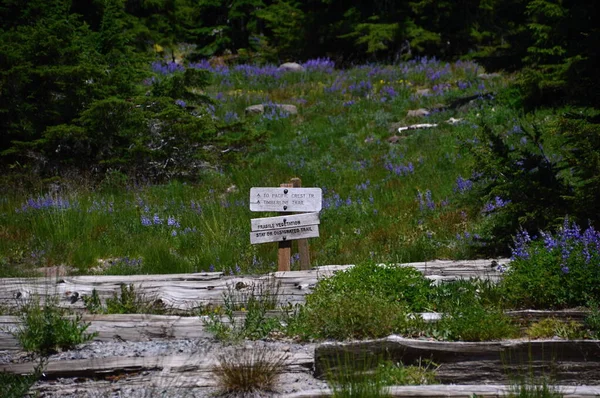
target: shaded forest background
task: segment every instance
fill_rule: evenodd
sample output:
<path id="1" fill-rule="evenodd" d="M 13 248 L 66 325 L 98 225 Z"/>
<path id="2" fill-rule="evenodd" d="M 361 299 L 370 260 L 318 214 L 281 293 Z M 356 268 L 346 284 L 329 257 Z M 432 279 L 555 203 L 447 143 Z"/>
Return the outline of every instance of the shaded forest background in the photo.
<path id="1" fill-rule="evenodd" d="M 488 70 L 520 71 L 518 82 L 525 109 L 566 104 L 598 108 L 599 91 L 596 69 L 600 44 L 599 25 L 593 16 L 600 15 L 598 2 L 571 0 L 442 0 L 397 1 L 284 0 L 3 0 L 0 5 L 0 166 L 4 171 L 20 169 L 34 163 L 41 172 L 52 174 L 68 159 L 70 166 L 87 165 L 97 160 L 105 164 L 125 162 L 146 166 L 150 155 L 144 145 L 136 145 L 136 136 L 150 125 L 149 120 L 178 120 L 169 133 L 183 145 L 216 132 L 214 121 L 197 117 L 209 100 L 198 93 L 208 80 L 207 72 L 195 71 L 150 84 L 150 90 L 140 87 L 140 82 L 153 76 L 148 64 L 155 59 L 190 62 L 213 57 L 239 63 L 275 63 L 329 57 L 340 67 L 367 62 L 398 62 L 420 56 L 436 57 L 445 60 L 474 59 Z M 192 113 L 173 103 L 173 99 L 186 101 L 187 105 L 199 105 Z"/>

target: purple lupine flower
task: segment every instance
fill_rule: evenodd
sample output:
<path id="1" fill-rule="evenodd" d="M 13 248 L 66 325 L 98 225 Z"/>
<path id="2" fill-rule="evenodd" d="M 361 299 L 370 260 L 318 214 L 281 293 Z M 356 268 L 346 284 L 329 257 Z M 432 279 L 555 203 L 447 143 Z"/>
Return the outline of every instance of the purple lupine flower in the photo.
<path id="1" fill-rule="evenodd" d="M 177 99 L 175 102 L 175 104 L 183 108 L 185 108 L 187 105 L 185 101 L 180 99 Z"/>
<path id="2" fill-rule="evenodd" d="M 331 59 L 327 58 L 317 58 L 308 60 L 301 65 L 308 71 L 313 72 L 319 72 L 332 73 L 334 68 L 335 64 Z"/>
<path id="3" fill-rule="evenodd" d="M 454 188 L 454 192 L 459 192 L 457 193 L 463 194 L 473 188 L 473 181 L 466 179 L 461 176 L 458 176 L 456 180 L 456 184 Z"/>
<path id="4" fill-rule="evenodd" d="M 528 244 L 532 241 L 527 231 L 522 229 L 516 235 L 514 239 L 515 245 L 512 249 L 512 253 L 511 260 L 522 259 L 528 259 L 529 257 L 528 248 Z"/>
<path id="5" fill-rule="evenodd" d="M 239 117 L 237 113 L 232 111 L 227 111 L 223 119 L 225 123 L 231 123 L 235 122 L 239 120 Z"/>
<path id="6" fill-rule="evenodd" d="M 419 209 L 420 211 L 424 211 L 425 209 L 425 202 L 423 193 L 420 191 L 418 191 L 417 198 L 419 205 Z"/>
<path id="7" fill-rule="evenodd" d="M 175 226 L 173 227 L 178 228 L 180 227 L 180 223 L 172 216 L 169 216 L 167 220 L 167 225 L 170 226 Z"/>
<path id="8" fill-rule="evenodd" d="M 153 219 L 153 224 L 156 225 L 161 225 L 163 223 L 161 219 L 158 215 L 159 214 L 154 214 Z"/>
<path id="9" fill-rule="evenodd" d="M 209 267 L 209 272 L 215 272 L 215 267 L 212 263 Z"/>
<path id="10" fill-rule="evenodd" d="M 141 224 L 144 226 L 150 226 L 152 225 L 152 221 L 146 216 L 142 215 L 141 218 Z"/>
<path id="11" fill-rule="evenodd" d="M 434 201 L 432 199 L 431 195 L 431 191 L 428 189 L 425 194 L 425 198 L 427 207 L 431 210 L 434 210 L 436 206 L 435 205 Z"/>

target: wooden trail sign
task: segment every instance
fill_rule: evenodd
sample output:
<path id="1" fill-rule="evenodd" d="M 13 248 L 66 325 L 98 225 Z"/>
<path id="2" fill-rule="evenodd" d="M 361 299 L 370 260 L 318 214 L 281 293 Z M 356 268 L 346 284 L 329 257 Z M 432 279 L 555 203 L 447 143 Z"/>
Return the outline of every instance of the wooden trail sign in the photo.
<path id="1" fill-rule="evenodd" d="M 297 178 L 292 178 L 289 183 L 281 184 L 279 188 L 261 187 L 253 187 L 250 191 L 250 211 L 270 211 L 279 212 L 280 217 L 261 218 L 252 220 L 250 238 L 251 244 L 256 244 L 272 242 L 278 242 L 278 271 L 290 271 L 292 240 L 297 240 L 300 260 L 300 269 L 305 270 L 310 269 L 310 253 L 307 238 L 319 237 L 319 222 L 318 213 L 322 208 L 322 190 L 318 188 L 301 188 L 301 180 Z M 304 214 L 290 214 L 293 212 L 299 212 Z"/>
<path id="2" fill-rule="evenodd" d="M 271 242 L 276 242 L 301 239 L 320 236 L 318 226 L 319 222 L 318 213 L 303 213 L 305 214 L 290 215 L 275 217 L 253 219 L 251 222 L 251 229 L 250 238 L 251 244 L 255 244 Z"/>
<path id="3" fill-rule="evenodd" d="M 250 211 L 257 211 L 297 212 L 319 212 L 322 207 L 322 192 L 321 188 L 298 188 L 290 187 L 270 188 L 256 187 L 250 189 Z"/>

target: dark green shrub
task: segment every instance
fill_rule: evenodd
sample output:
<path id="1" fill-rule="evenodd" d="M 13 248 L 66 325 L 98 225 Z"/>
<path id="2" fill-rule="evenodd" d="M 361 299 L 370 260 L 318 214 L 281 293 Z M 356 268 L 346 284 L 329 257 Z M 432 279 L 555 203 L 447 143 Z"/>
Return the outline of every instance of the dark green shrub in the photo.
<path id="1" fill-rule="evenodd" d="M 528 127 L 521 125 L 516 125 L 508 131 L 500 133 L 485 123 L 480 129 L 475 144 L 468 144 L 475 159 L 475 168 L 478 172 L 475 189 L 471 191 L 471 196 L 480 202 L 478 204 L 484 215 L 483 225 L 490 238 L 482 249 L 488 254 L 507 254 L 513 234 L 520 228 L 532 233 L 544 229 L 552 229 L 560 224 L 560 215 L 565 214 L 568 208 L 567 198 L 572 194 L 571 186 L 561 177 L 561 169 L 558 158 L 551 156 L 549 148 L 545 146 L 546 135 L 539 126 Z"/>

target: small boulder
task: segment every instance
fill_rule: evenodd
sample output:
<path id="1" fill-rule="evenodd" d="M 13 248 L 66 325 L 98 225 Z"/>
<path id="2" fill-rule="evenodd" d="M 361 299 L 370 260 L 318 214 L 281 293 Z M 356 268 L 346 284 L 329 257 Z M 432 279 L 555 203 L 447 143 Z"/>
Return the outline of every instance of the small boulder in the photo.
<path id="1" fill-rule="evenodd" d="M 285 111 L 291 115 L 297 115 L 298 113 L 297 107 L 295 105 L 287 104 L 275 104 L 276 107 Z"/>
<path id="2" fill-rule="evenodd" d="M 296 72 L 302 72 L 306 69 L 303 66 L 297 63 L 293 62 L 289 62 L 281 65 L 279 67 L 280 70 Z"/>
<path id="3" fill-rule="evenodd" d="M 427 88 L 423 89 L 419 89 L 416 91 L 416 95 L 419 96 L 426 96 L 431 95 L 431 90 Z"/>
<path id="4" fill-rule="evenodd" d="M 410 110 L 407 112 L 407 116 L 410 117 L 422 117 L 427 116 L 431 113 L 426 109 L 422 108 L 414 110 Z"/>
<path id="5" fill-rule="evenodd" d="M 263 114 L 264 112 L 264 105 L 260 104 L 256 104 L 258 105 L 253 105 L 246 108 L 245 111 L 246 114 Z"/>
<path id="6" fill-rule="evenodd" d="M 298 113 L 297 107 L 295 105 L 287 104 L 258 104 L 250 106 L 245 109 L 245 113 L 249 115 L 257 115 L 264 114 L 266 107 L 276 108 L 285 112 L 291 115 L 297 115 Z"/>

